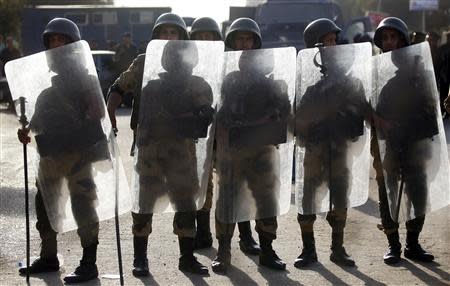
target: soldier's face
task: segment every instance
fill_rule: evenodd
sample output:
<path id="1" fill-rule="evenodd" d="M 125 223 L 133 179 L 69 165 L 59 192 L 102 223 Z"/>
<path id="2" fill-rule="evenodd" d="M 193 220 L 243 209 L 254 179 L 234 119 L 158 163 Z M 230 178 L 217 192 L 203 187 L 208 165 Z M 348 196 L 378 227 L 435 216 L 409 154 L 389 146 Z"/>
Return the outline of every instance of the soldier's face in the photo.
<path id="1" fill-rule="evenodd" d="M 194 34 L 193 40 L 214 41 L 212 40 L 216 40 L 215 39 L 214 33 L 208 31 L 204 31 L 202 32 L 198 32 Z"/>
<path id="2" fill-rule="evenodd" d="M 399 32 L 396 30 L 387 28 L 382 31 L 382 48 L 383 52 L 388 52 L 396 49 L 401 48 L 405 45 L 404 41 L 401 37 Z"/>
<path id="3" fill-rule="evenodd" d="M 249 32 L 237 32 L 235 36 L 234 35 L 233 44 L 235 46 L 231 47 L 235 50 L 248 50 L 253 49 L 255 42 L 254 36 L 253 33 Z"/>
<path id="4" fill-rule="evenodd" d="M 324 46 L 334 46 L 338 43 L 336 43 L 337 38 L 336 33 L 332 32 L 333 33 L 328 33 L 322 37 L 322 42 Z"/>
<path id="5" fill-rule="evenodd" d="M 180 32 L 176 26 L 172 25 L 162 25 L 159 32 L 159 39 L 164 40 L 179 40 L 181 37 Z"/>
<path id="6" fill-rule="evenodd" d="M 67 44 L 68 42 L 68 40 L 66 36 L 59 34 L 53 34 L 48 37 L 49 44 L 48 42 L 49 49 L 51 49 L 63 46 Z"/>

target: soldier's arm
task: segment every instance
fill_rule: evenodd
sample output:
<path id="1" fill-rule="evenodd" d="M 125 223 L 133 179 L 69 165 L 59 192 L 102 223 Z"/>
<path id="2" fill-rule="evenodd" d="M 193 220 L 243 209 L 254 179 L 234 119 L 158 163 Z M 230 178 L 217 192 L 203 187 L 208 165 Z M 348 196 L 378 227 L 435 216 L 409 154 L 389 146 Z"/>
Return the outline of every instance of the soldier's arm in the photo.
<path id="1" fill-rule="evenodd" d="M 139 83 L 143 75 L 143 69 L 145 61 L 145 55 L 139 55 L 132 63 L 128 69 L 121 74 L 110 88 L 108 93 L 107 108 L 113 129 L 117 132 L 117 126 L 115 114 L 116 109 L 120 106 L 124 94 L 135 89 Z"/>
<path id="2" fill-rule="evenodd" d="M 444 102 L 444 106 L 447 112 L 450 113 L 450 90 L 449 93 L 447 97 Z"/>

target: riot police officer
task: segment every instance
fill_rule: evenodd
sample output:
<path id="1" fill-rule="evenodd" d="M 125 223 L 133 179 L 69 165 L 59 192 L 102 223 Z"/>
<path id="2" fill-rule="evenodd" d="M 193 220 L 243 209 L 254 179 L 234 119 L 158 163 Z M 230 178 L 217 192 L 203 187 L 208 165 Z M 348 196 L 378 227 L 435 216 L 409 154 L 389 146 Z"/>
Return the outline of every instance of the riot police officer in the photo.
<path id="1" fill-rule="evenodd" d="M 232 23 L 225 39 L 225 43 L 226 47 L 232 50 L 242 50 L 259 49 L 261 46 L 261 36 L 259 27 L 254 21 L 248 18 L 239 18 Z M 256 219 L 256 230 L 258 233 L 261 246 L 261 252 L 259 258 L 260 264 L 267 267 L 278 270 L 284 270 L 286 265 L 277 255 L 272 247 L 272 241 L 276 238 L 277 222 L 276 217 Z M 216 212 L 216 234 L 219 244 L 217 256 L 212 263 L 213 272 L 225 273 L 230 264 L 231 257 L 230 248 L 231 240 L 235 227 L 235 223 L 224 223 L 218 220 Z M 260 167 L 268 172 L 271 164 L 263 160 L 270 160 L 270 154 L 266 158 L 262 154 L 266 151 L 272 154 L 272 149 L 276 146 L 264 146 L 253 149 L 262 151 L 246 155 L 249 162 L 251 155 L 257 164 L 246 165 L 248 168 L 243 176 L 253 176 L 259 166 L 255 166 L 259 163 L 266 167 Z M 217 145 L 217 151 L 216 155 L 218 167 L 218 172 L 219 180 L 226 181 L 227 177 L 226 173 L 228 168 L 235 168 L 235 165 L 227 166 L 219 166 L 226 163 L 230 160 L 224 159 L 230 157 L 233 162 L 238 160 L 234 159 L 235 154 L 226 151 L 216 137 Z M 264 193 L 268 198 L 270 196 L 271 186 L 276 182 L 266 182 L 273 178 L 271 174 L 259 173 L 255 176 L 260 176 L 261 180 L 261 185 L 255 184 L 251 187 L 256 196 L 257 191 L 265 192 L 262 190 L 258 190 L 258 186 L 263 188 L 268 186 L 268 194 Z M 225 89 L 233 93 L 234 78 L 235 79 L 240 77 L 234 74 L 228 74 L 229 82 L 225 79 L 222 88 L 222 97 L 227 96 L 236 96 L 236 94 L 228 94 Z M 227 98 L 223 98 L 224 105 L 219 113 L 218 117 L 221 113 L 222 109 L 231 109 L 226 103 Z M 243 56 L 243 67 L 250 58 Z M 267 105 L 274 108 L 278 106 L 278 102 Z M 220 188 L 225 188 L 227 182 L 222 182 Z M 218 133 L 221 128 L 227 129 L 226 126 L 222 127 L 218 126 Z M 227 194 L 221 194 L 221 190 L 219 190 L 219 197 Z M 255 157 L 260 156 L 265 158 L 259 158 L 259 162 Z M 257 208 L 263 208 L 263 205 L 257 205 Z M 265 90 L 269 95 L 272 90 Z M 251 101 L 251 99 L 241 99 L 245 101 Z M 241 233 L 241 241 L 243 232 L 239 226 Z M 257 95 L 264 98 L 262 93 Z M 261 106 L 255 107 L 253 112 Z M 287 113 L 285 109 L 280 111 Z M 253 105 L 258 105 L 254 101 Z M 287 105 L 289 110 L 289 102 Z"/>
<path id="2" fill-rule="evenodd" d="M 212 171 L 209 179 L 207 195 L 205 203 L 202 209 L 197 212 L 197 231 L 195 243 L 196 249 L 204 248 L 212 246 L 212 238 L 210 230 L 209 221 L 210 211 L 212 203 L 213 189 L 213 171 Z M 213 40 L 215 41 L 222 40 L 221 32 L 217 23 L 212 18 L 206 17 L 202 17 L 194 20 L 191 27 L 190 36 L 190 40 Z M 238 222 L 238 227 L 240 234 L 240 239 L 239 244 L 240 248 L 243 252 L 248 254 L 257 255 L 260 253 L 261 249 L 252 236 L 250 221 Z"/>
<path id="3" fill-rule="evenodd" d="M 373 165 L 376 171 L 376 177 L 379 194 L 379 207 L 383 230 L 387 237 L 389 245 L 389 249 L 383 258 L 386 264 L 394 264 L 400 262 L 401 247 L 398 230 L 399 224 L 391 218 L 389 208 L 388 197 L 383 172 L 383 165 L 394 159 L 395 155 L 388 150 L 386 155 L 385 162 L 382 164 L 376 133 L 372 132 L 373 136 L 371 140 L 371 152 L 374 158 Z M 406 47 L 410 45 L 407 26 L 401 19 L 394 17 L 389 17 L 381 21 L 376 30 L 374 37 L 374 43 L 385 53 Z M 405 252 L 405 257 L 425 262 L 434 261 L 434 256 L 423 249 L 418 242 L 418 238 L 424 223 L 425 215 L 420 215 L 413 219 L 406 222 L 407 234 Z M 420 176 L 419 181 L 411 181 L 412 186 L 417 184 L 418 191 L 422 193 L 425 190 L 418 190 L 423 187 L 426 189 L 425 182 L 427 180 Z M 400 166 L 408 163 L 405 160 L 394 163 L 393 160 L 390 165 L 396 164 Z M 387 106 L 391 105 L 389 102 L 389 94 L 386 95 Z M 409 121 L 413 129 L 420 127 Z M 422 173 L 422 171 L 417 170 L 413 177 Z M 404 82 L 403 85 L 405 87 L 411 83 Z M 377 106 L 377 111 L 385 109 Z M 390 90 L 386 92 L 403 93 Z M 407 93 L 407 101 L 411 94 Z M 421 156 L 418 154 L 412 154 L 412 156 Z M 386 144 L 390 146 L 388 138 Z M 401 133 L 407 130 L 398 130 Z M 394 174 L 389 174 L 390 179 Z M 420 204 L 425 204 L 423 200 Z M 390 153 L 394 156 L 387 155 Z M 407 149 L 405 144 L 403 147 Z M 402 86 L 397 87 L 402 89 Z M 387 169 L 386 172 L 391 172 Z"/>
<path id="4" fill-rule="evenodd" d="M 195 241 L 194 245 L 195 249 L 200 249 L 212 247 L 212 235 L 210 229 L 210 212 L 212 204 L 213 190 L 213 170 L 211 170 L 209 177 L 206 199 L 202 208 L 196 214 L 196 219 L 197 225 Z M 217 23 L 211 17 L 203 17 L 199 18 L 196 18 L 192 24 L 189 36 L 191 40 L 220 41 L 222 40 L 221 32 Z"/>
<path id="5" fill-rule="evenodd" d="M 131 127 L 135 133 L 137 129 L 139 113 L 139 108 L 145 58 L 145 54 L 141 54 L 133 61 L 128 70 L 121 74 L 115 82 L 110 88 L 108 103 L 108 110 L 113 128 L 117 129 L 115 117 L 115 110 L 120 104 L 122 95 L 127 91 L 134 90 L 134 98 L 133 109 L 131 119 Z M 199 274 L 208 274 L 208 269 L 197 261 L 193 254 L 195 231 L 195 213 L 187 212 L 176 212 L 174 218 L 174 233 L 178 235 L 181 255 L 179 261 L 179 269 L 183 271 Z M 149 276 L 147 253 L 148 237 L 152 231 L 152 213 L 146 214 L 141 214 L 132 212 L 133 222 L 133 242 L 134 250 L 133 275 L 138 276 Z M 159 16 L 153 28 L 152 35 L 152 39 L 173 40 L 188 40 L 188 35 L 185 23 L 182 18 L 175 14 L 171 13 L 166 13 Z"/>
<path id="6" fill-rule="evenodd" d="M 37 99 L 35 110 L 28 129 L 18 129 L 18 136 L 21 143 L 26 144 L 32 141 L 28 134 L 30 129 L 37 134 L 36 139 L 40 156 L 39 169 L 39 181 L 36 183 L 38 190 L 35 200 L 37 219 L 36 227 L 41 237 L 41 248 L 40 257 L 34 261 L 28 270 L 31 274 L 55 271 L 59 270 L 59 261 L 57 255 L 57 234 L 50 222 L 50 209 L 66 208 L 59 205 L 61 201 L 53 198 L 55 192 L 61 192 L 61 183 L 63 179 L 67 179 L 72 205 L 72 211 L 76 221 L 79 226 L 77 232 L 80 238 L 83 249 L 83 255 L 80 264 L 72 274 L 67 275 L 64 279 L 66 283 L 77 283 L 94 279 L 98 276 L 96 261 L 99 227 L 97 214 L 95 207 L 97 196 L 90 163 L 84 156 L 80 146 L 73 150 L 63 147 L 57 150 L 58 142 L 64 139 L 51 135 L 60 132 L 62 128 L 70 128 L 85 120 L 89 117 L 94 120 L 99 119 L 103 116 L 100 105 L 88 100 L 89 95 L 76 88 L 68 90 L 65 84 L 65 68 L 61 63 L 68 64 L 58 57 L 48 52 L 47 59 L 50 69 L 57 74 L 52 79 L 52 85 L 41 93 Z M 81 40 L 79 29 L 73 22 L 65 18 L 55 18 L 48 23 L 42 35 L 44 46 L 48 50 L 63 46 Z M 18 271 L 22 274 L 27 273 L 27 268 L 22 268 Z M 78 68 L 75 63 L 70 68 L 75 70 Z M 75 104 L 71 95 L 77 95 Z M 86 71 L 86 80 L 90 80 Z M 42 193 L 46 193 L 47 201 Z"/>
<path id="7" fill-rule="evenodd" d="M 311 203 L 319 186 L 322 182 L 319 175 L 322 171 L 332 168 L 331 164 L 327 163 L 331 158 L 325 159 L 328 153 L 332 152 L 334 161 L 337 168 L 334 172 L 334 178 L 324 175 L 324 180 L 328 182 L 330 191 L 333 195 L 332 202 L 334 206 L 327 214 L 326 218 L 332 229 L 332 240 L 330 260 L 338 264 L 346 266 L 354 266 L 355 262 L 346 252 L 343 246 L 344 231 L 347 215 L 347 209 L 344 203 L 348 189 L 349 171 L 345 165 L 345 161 L 347 150 L 346 136 L 340 136 L 318 135 L 321 131 L 310 131 L 314 129 L 321 130 L 319 126 L 311 126 L 299 123 L 308 122 L 307 109 L 317 109 L 317 104 L 313 107 L 308 107 L 308 103 L 314 99 L 307 99 L 312 96 L 327 96 L 327 88 L 319 85 L 332 87 L 329 79 L 327 85 L 326 78 L 323 82 L 319 82 L 317 87 L 313 86 L 311 90 L 307 90 L 296 110 L 297 138 L 306 142 L 304 165 L 305 173 L 304 186 L 303 209 L 311 209 L 307 205 Z M 336 45 L 337 37 L 341 29 L 329 19 L 322 18 L 313 21 L 307 25 L 304 31 L 304 37 L 306 48 L 312 48 L 319 44 L 326 47 Z M 302 254 L 294 261 L 294 266 L 298 268 L 305 267 L 317 261 L 313 226 L 316 219 L 316 214 L 298 214 L 297 219 L 300 225 L 303 244 Z M 343 101 L 351 93 L 361 94 L 361 92 L 353 91 L 350 84 L 349 86 L 340 86 L 337 90 L 345 90 L 341 97 Z M 339 71 L 326 76 L 331 79 L 339 76 Z M 317 123 L 332 126 L 336 123 L 334 119 L 333 122 Z M 345 83 L 349 79 L 336 79 L 337 82 Z M 324 121 L 328 120 L 325 114 Z M 333 130 L 334 126 L 327 129 Z M 325 61 L 323 55 L 321 61 Z"/>

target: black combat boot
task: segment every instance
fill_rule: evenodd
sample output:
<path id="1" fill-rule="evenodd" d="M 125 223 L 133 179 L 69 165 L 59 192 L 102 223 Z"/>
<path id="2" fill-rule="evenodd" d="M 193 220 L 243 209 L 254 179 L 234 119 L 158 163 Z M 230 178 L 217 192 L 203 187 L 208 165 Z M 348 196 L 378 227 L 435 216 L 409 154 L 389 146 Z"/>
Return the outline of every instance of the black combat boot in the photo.
<path id="1" fill-rule="evenodd" d="M 57 245 L 56 236 L 49 239 L 43 240 L 41 244 L 41 250 L 40 255 L 37 259 L 33 261 L 29 268 L 29 274 L 36 274 L 41 273 L 59 271 L 59 261 L 57 257 Z M 19 268 L 19 272 L 22 276 L 27 274 L 27 266 Z"/>
<path id="2" fill-rule="evenodd" d="M 273 240 L 259 235 L 259 239 L 261 244 L 261 252 L 259 256 L 259 264 L 275 270 L 285 270 L 286 268 L 286 264 L 279 258 L 275 252 L 272 247 L 272 244 Z"/>
<path id="3" fill-rule="evenodd" d="M 194 238 L 183 237 L 183 238 L 179 237 L 179 241 L 180 253 L 181 255 L 179 259 L 179 270 L 195 274 L 206 275 L 208 274 L 208 268 L 200 263 L 193 254 L 194 246 Z"/>
<path id="4" fill-rule="evenodd" d="M 240 235 L 239 234 L 240 239 L 239 244 L 241 251 L 247 254 L 252 255 L 258 255 L 261 253 L 261 249 L 252 236 L 251 226 L 249 221 L 243 221 L 245 222 L 240 222 L 238 223 L 238 227 Z"/>
<path id="5" fill-rule="evenodd" d="M 419 232 L 415 232 L 407 231 L 407 235 L 406 244 L 404 252 L 405 257 L 409 259 L 416 260 L 422 262 L 431 262 L 434 260 L 434 256 L 430 253 L 424 250 L 418 242 Z"/>
<path id="6" fill-rule="evenodd" d="M 399 241 L 399 235 L 398 231 L 395 232 L 387 235 L 389 246 L 389 247 L 388 251 L 384 254 L 383 258 L 385 263 L 389 265 L 395 264 L 399 262 L 400 262 L 401 250 L 401 245 Z"/>
<path id="7" fill-rule="evenodd" d="M 218 240 L 218 244 L 219 244 L 216 258 L 213 260 L 212 265 L 212 270 L 217 273 L 224 274 L 228 271 L 227 270 L 231 263 L 231 251 L 230 253 L 231 245 L 231 237 L 226 237 Z"/>
<path id="8" fill-rule="evenodd" d="M 206 211 L 200 210 L 201 211 L 197 211 L 196 215 L 197 219 L 197 230 L 195 239 L 194 244 L 194 249 L 202 249 L 212 247 L 212 243 L 213 243 L 212 237 L 210 229 L 210 211 Z"/>
<path id="9" fill-rule="evenodd" d="M 295 260 L 294 265 L 296 268 L 300 268 L 305 267 L 315 262 L 317 262 L 317 255 L 315 246 L 314 233 L 312 232 L 302 232 L 303 248 L 302 253 Z"/>
<path id="10" fill-rule="evenodd" d="M 83 249 L 83 255 L 79 265 L 74 272 L 68 275 L 63 280 L 68 284 L 85 282 L 94 279 L 98 277 L 98 271 L 96 263 L 97 246 L 97 242 L 92 245 Z"/>
<path id="11" fill-rule="evenodd" d="M 331 248 L 332 252 L 330 256 L 330 260 L 335 263 L 342 266 L 355 266 L 355 262 L 354 261 L 346 252 L 344 247 L 343 246 L 343 232 L 333 232 L 332 235 L 332 243 Z"/>
<path id="12" fill-rule="evenodd" d="M 133 270 L 132 272 L 135 277 L 144 277 L 149 275 L 149 271 L 147 255 L 148 240 L 148 236 L 141 237 L 135 236 L 133 238 L 134 253 Z"/>

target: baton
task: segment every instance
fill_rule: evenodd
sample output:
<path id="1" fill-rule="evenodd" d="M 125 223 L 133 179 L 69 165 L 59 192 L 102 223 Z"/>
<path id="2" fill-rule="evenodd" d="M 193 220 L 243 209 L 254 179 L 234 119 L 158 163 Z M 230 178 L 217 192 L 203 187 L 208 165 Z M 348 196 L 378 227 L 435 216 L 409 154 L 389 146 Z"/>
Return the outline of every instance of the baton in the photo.
<path id="1" fill-rule="evenodd" d="M 120 240 L 119 217 L 119 200 L 118 196 L 119 186 L 119 167 L 117 163 L 117 156 L 112 159 L 115 176 L 115 223 L 116 237 L 118 257 L 119 270 L 120 280 L 120 285 L 124 285 L 123 271 L 122 262 L 121 245 Z M 116 155 L 115 144 L 116 144 L 115 140 L 115 136 L 111 136 L 112 144 L 112 152 L 114 157 Z"/>
<path id="2" fill-rule="evenodd" d="M 29 217 L 29 200 L 28 177 L 27 153 L 27 144 L 23 142 L 24 173 L 25 195 L 25 204 L 26 226 L 26 281 L 29 282 L 29 278 L 30 256 L 30 240 Z M 19 121 L 22 125 L 22 127 L 24 130 L 29 123 L 25 114 L 25 100 L 24 96 L 19 98 L 20 108 L 20 117 Z"/>
<path id="3" fill-rule="evenodd" d="M 404 184 L 404 180 L 402 172 L 401 173 L 401 181 L 399 189 L 399 192 L 396 204 L 395 222 L 398 223 L 400 207 Z"/>

